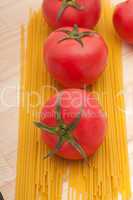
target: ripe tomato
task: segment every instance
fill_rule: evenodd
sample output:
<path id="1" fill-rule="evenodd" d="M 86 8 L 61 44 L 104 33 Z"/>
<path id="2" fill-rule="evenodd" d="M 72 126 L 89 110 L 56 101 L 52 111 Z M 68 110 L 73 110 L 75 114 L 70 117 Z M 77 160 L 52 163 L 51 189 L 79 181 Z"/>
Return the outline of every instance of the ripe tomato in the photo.
<path id="1" fill-rule="evenodd" d="M 44 17 L 45 17 L 50 25 L 54 28 L 58 28 L 64 26 L 72 26 L 75 24 L 76 24 L 81 27 L 89 28 L 93 28 L 96 24 L 98 21 L 100 16 L 101 6 L 100 0 L 44 0 L 42 8 Z"/>
<path id="2" fill-rule="evenodd" d="M 97 80 L 100 75 L 104 70 L 107 62 L 107 58 L 108 52 L 107 47 L 101 36 L 98 35 L 98 34 L 87 29 L 79 28 L 75 25 L 74 28 L 68 27 L 59 29 L 54 32 L 49 36 L 44 49 L 44 56 L 47 67 L 52 76 L 61 83 L 64 87 L 83 88 L 84 85 L 91 84 Z"/>
<path id="3" fill-rule="evenodd" d="M 114 13 L 113 20 L 115 28 L 121 38 L 127 42 L 131 44 L 133 44 L 133 0 L 129 0 L 125 2 L 123 2 L 117 5 Z"/>
<path id="4" fill-rule="evenodd" d="M 49 156 L 56 154 L 66 159 L 78 160 L 79 159 L 87 159 L 88 156 L 94 154 L 103 141 L 105 136 L 105 130 L 107 121 L 105 116 L 100 107 L 95 97 L 91 93 L 87 93 L 85 90 L 75 89 L 67 89 L 52 97 L 46 104 L 43 108 L 41 114 L 41 122 L 35 122 L 36 126 L 42 129 L 42 138 L 44 141 L 52 150 L 48 155 Z"/>

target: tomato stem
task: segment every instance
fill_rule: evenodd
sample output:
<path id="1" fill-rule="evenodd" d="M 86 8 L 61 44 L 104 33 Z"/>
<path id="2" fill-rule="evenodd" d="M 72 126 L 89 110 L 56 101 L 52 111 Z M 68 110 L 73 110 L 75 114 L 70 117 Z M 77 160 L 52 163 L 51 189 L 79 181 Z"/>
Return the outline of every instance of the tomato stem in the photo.
<path id="1" fill-rule="evenodd" d="M 88 162 L 88 158 L 85 151 L 84 150 L 81 146 L 82 145 L 79 145 L 77 141 L 76 142 L 76 138 L 75 140 L 72 136 L 69 141 L 68 139 L 68 143 L 70 143 L 81 155 L 84 159 L 85 160 Z"/>
<path id="2" fill-rule="evenodd" d="M 52 134 L 56 134 L 57 132 L 57 127 L 50 127 L 46 125 L 41 123 L 42 122 L 34 122 L 35 126 L 39 128 Z"/>
<path id="3" fill-rule="evenodd" d="M 61 96 L 63 95 L 58 95 L 57 97 L 57 101 L 55 110 L 56 112 L 56 116 L 57 126 L 55 127 L 51 127 L 47 125 L 40 122 L 34 122 L 35 126 L 36 126 L 42 130 L 44 133 L 45 131 L 53 135 L 57 135 L 58 136 L 58 140 L 56 145 L 53 151 L 50 152 L 44 157 L 45 159 L 52 156 L 60 151 L 61 148 L 65 141 L 66 141 L 74 147 L 81 155 L 86 161 L 87 159 L 87 155 L 83 148 L 82 147 L 76 140 L 73 136 L 72 133 L 77 127 L 80 121 L 83 109 L 83 107 L 81 107 L 79 112 L 73 122 L 69 124 L 70 125 L 64 123 L 63 120 L 61 112 Z"/>
<path id="4" fill-rule="evenodd" d="M 82 5 L 80 5 L 75 1 L 77 0 L 63 0 L 62 3 L 62 4 L 57 16 L 57 20 L 60 20 L 65 10 L 69 7 L 75 8 L 77 10 L 82 10 L 84 9 L 80 6 Z"/>
<path id="5" fill-rule="evenodd" d="M 57 152 L 58 153 L 62 146 L 64 142 L 64 138 L 62 136 L 60 137 L 59 138 L 59 139 L 56 145 L 54 150 L 49 152 L 45 157 L 44 155 L 44 159 L 46 159 L 46 158 L 54 156 Z"/>
<path id="6" fill-rule="evenodd" d="M 62 29 L 58 31 L 61 32 L 62 32 L 66 34 L 67 36 L 61 39 L 61 41 L 60 39 L 58 43 L 60 43 L 66 40 L 74 39 L 76 41 L 83 47 L 84 45 L 82 40 L 84 37 L 91 36 L 97 33 L 93 31 L 91 31 L 79 32 L 79 30 L 78 25 L 75 24 L 72 31 L 66 30 L 68 29 Z"/>

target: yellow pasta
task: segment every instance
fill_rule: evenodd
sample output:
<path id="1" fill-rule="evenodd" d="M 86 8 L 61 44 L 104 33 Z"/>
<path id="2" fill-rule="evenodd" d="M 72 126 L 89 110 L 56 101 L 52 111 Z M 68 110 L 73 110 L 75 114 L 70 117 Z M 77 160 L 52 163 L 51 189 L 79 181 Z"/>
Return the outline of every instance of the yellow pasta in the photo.
<path id="1" fill-rule="evenodd" d="M 128 160 L 125 119 L 124 112 L 122 112 L 120 108 L 124 108 L 124 98 L 120 93 L 123 89 L 123 78 L 121 56 L 121 41 L 117 37 L 113 28 L 112 21 L 112 9 L 108 0 L 102 0 L 102 17 L 96 29 L 104 38 L 109 48 L 109 60 L 107 68 L 102 76 L 93 87 L 93 90 L 99 94 L 99 100 L 102 105 L 104 110 L 107 114 L 108 120 L 108 127 L 106 139 L 98 151 L 89 161 L 89 166 L 85 162 L 79 161 L 75 162 L 63 160 L 56 156 L 50 159 L 44 160 L 42 156 L 48 153 L 48 149 L 46 145 L 44 145 L 40 138 L 40 131 L 33 125 L 33 121 L 39 119 L 39 113 L 42 106 L 55 92 L 52 87 L 46 87 L 46 85 L 53 86 L 60 90 L 57 83 L 51 78 L 43 63 L 42 52 L 43 45 L 50 31 L 50 29 L 43 18 L 40 10 L 36 12 L 32 12 L 27 26 L 25 31 L 23 26 L 21 32 L 21 45 L 22 49 L 21 60 L 21 82 L 20 105 L 20 117 L 19 138 L 18 153 L 17 172 L 16 195 L 16 200 L 61 200 L 65 194 L 65 199 L 72 200 L 117 200 L 119 195 L 121 194 L 123 200 L 129 200 L 131 196 L 130 185 L 130 178 Z"/>

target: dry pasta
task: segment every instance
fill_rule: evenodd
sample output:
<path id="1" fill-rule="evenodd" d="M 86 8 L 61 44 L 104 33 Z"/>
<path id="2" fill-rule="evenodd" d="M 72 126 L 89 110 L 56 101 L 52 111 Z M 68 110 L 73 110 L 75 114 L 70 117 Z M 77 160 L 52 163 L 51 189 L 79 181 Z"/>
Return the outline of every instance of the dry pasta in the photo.
<path id="1" fill-rule="evenodd" d="M 33 121 L 39 118 L 39 111 L 42 106 L 55 92 L 52 87 L 46 87 L 46 85 L 54 86 L 60 90 L 57 83 L 51 78 L 43 63 L 42 54 L 43 45 L 50 31 L 50 29 L 44 21 L 40 10 L 35 12 L 31 12 L 29 21 L 25 31 L 23 26 L 21 30 L 21 45 L 22 49 L 21 58 L 21 81 L 20 104 L 20 117 L 19 138 L 18 153 L 17 172 L 16 195 L 16 200 L 61 200 L 64 194 L 64 199 L 73 200 L 117 200 L 120 194 L 123 200 L 129 200 L 131 196 L 130 185 L 130 180 L 126 134 L 125 117 L 124 112 L 121 110 L 124 109 L 124 99 L 120 92 L 123 90 L 123 80 L 121 56 L 121 42 L 117 37 L 113 28 L 112 21 L 112 9 L 108 0 L 102 0 L 102 17 L 96 29 L 103 36 L 107 43 L 109 48 L 109 60 L 107 68 L 102 76 L 93 87 L 92 89 L 99 94 L 99 100 L 102 105 L 104 110 L 107 114 L 108 120 L 108 125 L 107 136 L 104 143 L 93 157 L 89 160 L 89 166 L 84 162 L 80 161 L 74 162 L 61 159 L 56 156 L 50 159 L 43 160 L 43 155 L 47 154 L 48 150 L 47 146 L 43 144 L 40 138 L 40 131 L 33 125 Z"/>

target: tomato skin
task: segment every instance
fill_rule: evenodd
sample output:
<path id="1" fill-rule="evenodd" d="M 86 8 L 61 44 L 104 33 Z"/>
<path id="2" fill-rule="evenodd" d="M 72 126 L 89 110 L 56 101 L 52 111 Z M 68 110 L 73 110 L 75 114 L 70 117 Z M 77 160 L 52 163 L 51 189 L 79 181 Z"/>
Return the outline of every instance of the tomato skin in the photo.
<path id="1" fill-rule="evenodd" d="M 88 85 L 94 83 L 99 77 L 104 70 L 107 63 L 108 54 L 108 50 L 106 45 L 102 38 L 102 37 L 97 34 L 92 35 L 82 38 L 82 39 L 84 46 L 82 47 L 78 42 L 73 39 L 71 39 L 64 41 L 60 43 L 59 42 L 62 38 L 66 37 L 66 34 L 62 32 L 59 31 L 62 29 L 58 29 L 58 30 L 52 33 L 49 37 L 44 47 L 44 60 L 51 75 L 60 83 L 66 88 L 82 88 L 86 85 Z M 88 29 L 79 28 L 79 32 L 88 31 Z M 72 30 L 71 26 L 63 29 Z"/>
<path id="2" fill-rule="evenodd" d="M 133 1 L 131 0 L 124 2 L 117 5 L 115 10 L 114 13 L 113 19 L 114 25 L 115 28 L 120 37 L 128 43 L 131 44 L 133 44 Z"/>
<path id="3" fill-rule="evenodd" d="M 59 11 L 61 7 L 62 1 L 60 0 L 44 0 L 43 2 L 42 9 L 44 17 L 46 18 L 48 22 L 54 29 L 65 26 L 72 26 L 76 23 L 79 27 L 90 28 L 90 29 L 94 27 L 97 23 L 100 17 L 101 9 L 101 4 L 100 0 L 77 0 L 77 4 L 78 2 L 84 9 L 79 11 L 71 7 L 68 7 L 64 12 L 62 16 L 59 20 L 57 20 L 57 16 Z"/>
<path id="4" fill-rule="evenodd" d="M 105 136 L 105 131 L 107 123 L 107 122 L 106 118 L 101 109 L 101 108 L 97 102 L 97 100 L 93 97 L 91 93 L 88 93 L 84 90 L 76 89 L 68 89 L 61 92 L 63 94 L 61 98 L 61 111 L 63 119 L 66 124 L 70 124 L 75 118 L 79 112 L 82 104 L 83 106 L 83 112 L 79 123 L 76 129 L 71 133 L 73 136 L 82 147 L 84 149 L 88 156 L 93 155 L 99 147 L 103 141 Z M 55 116 L 55 108 L 56 100 L 57 96 L 55 95 L 49 100 L 43 108 L 41 114 L 41 122 L 48 125 L 49 126 L 56 126 L 57 124 Z M 65 142 L 58 153 L 58 155 L 66 159 L 77 160 L 83 159 L 79 152 L 72 146 L 67 142 Z M 43 132 L 42 134 L 42 138 L 45 144 L 47 144 L 53 150 L 58 140 L 58 136 L 56 136 L 52 135 L 47 132 Z"/>

